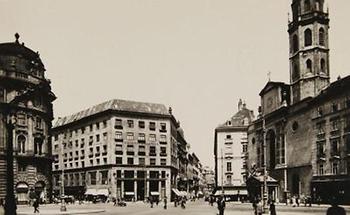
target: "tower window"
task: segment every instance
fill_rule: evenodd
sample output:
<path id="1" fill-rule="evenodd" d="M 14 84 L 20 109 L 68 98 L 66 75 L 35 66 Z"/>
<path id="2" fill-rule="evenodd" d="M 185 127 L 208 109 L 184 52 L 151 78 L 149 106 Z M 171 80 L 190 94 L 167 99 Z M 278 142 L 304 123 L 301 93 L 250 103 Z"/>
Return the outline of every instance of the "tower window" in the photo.
<path id="1" fill-rule="evenodd" d="M 305 47 L 307 46 L 311 46 L 312 44 L 312 31 L 310 29 L 306 29 L 304 33 Z"/>
<path id="2" fill-rule="evenodd" d="M 326 73 L 325 68 L 325 60 L 323 59 L 321 59 L 320 62 L 321 73 Z"/>
<path id="3" fill-rule="evenodd" d="M 293 53 L 297 52 L 299 50 L 299 46 L 298 37 L 299 36 L 295 35 L 293 37 Z"/>
<path id="4" fill-rule="evenodd" d="M 316 0 L 316 9 L 319 11 L 323 11 L 323 4 L 321 0 Z"/>
<path id="5" fill-rule="evenodd" d="M 305 0 L 304 3 L 304 10 L 305 12 L 309 12 L 311 9 L 311 7 L 310 0 Z"/>
<path id="6" fill-rule="evenodd" d="M 320 28 L 319 31 L 319 44 L 322 46 L 326 45 L 325 44 L 325 32 L 323 28 Z"/>
<path id="7" fill-rule="evenodd" d="M 312 73 L 312 62 L 309 58 L 306 62 L 307 72 Z"/>
<path id="8" fill-rule="evenodd" d="M 293 81 L 294 81 L 300 78 L 299 70 L 298 65 L 294 65 L 292 76 Z"/>

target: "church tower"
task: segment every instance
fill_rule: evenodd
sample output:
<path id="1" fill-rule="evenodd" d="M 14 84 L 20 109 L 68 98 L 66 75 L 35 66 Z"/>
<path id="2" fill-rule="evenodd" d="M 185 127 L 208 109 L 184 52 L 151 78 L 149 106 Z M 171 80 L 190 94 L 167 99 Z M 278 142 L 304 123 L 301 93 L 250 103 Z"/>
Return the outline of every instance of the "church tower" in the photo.
<path id="1" fill-rule="evenodd" d="M 329 67 L 329 50 L 328 35 L 329 23 L 328 12 L 324 12 L 324 0 L 293 0 L 292 5 L 292 21 L 289 22 L 288 29 L 290 45 L 290 78 L 292 102 L 293 104 L 308 97 L 314 97 L 325 87 L 329 85 L 330 80 Z"/>

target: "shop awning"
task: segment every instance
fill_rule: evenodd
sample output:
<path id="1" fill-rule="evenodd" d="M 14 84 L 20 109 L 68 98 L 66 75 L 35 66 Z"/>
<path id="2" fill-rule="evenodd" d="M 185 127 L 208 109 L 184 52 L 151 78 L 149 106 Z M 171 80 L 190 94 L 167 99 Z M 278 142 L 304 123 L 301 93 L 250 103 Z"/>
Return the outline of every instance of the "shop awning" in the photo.
<path id="1" fill-rule="evenodd" d="M 175 188 L 172 189 L 172 190 L 177 196 L 181 196 L 181 194 L 179 190 Z"/>
<path id="2" fill-rule="evenodd" d="M 98 189 L 97 191 L 97 195 L 101 195 L 108 196 L 108 193 L 109 195 L 108 189 Z"/>
<path id="3" fill-rule="evenodd" d="M 97 190 L 92 188 L 88 188 L 85 193 L 85 195 L 97 195 Z"/>
<path id="4" fill-rule="evenodd" d="M 128 196 L 134 196 L 134 192 L 125 192 L 125 195 Z"/>
<path id="5" fill-rule="evenodd" d="M 181 196 L 187 196 L 187 192 L 185 191 L 180 191 Z"/>
<path id="6" fill-rule="evenodd" d="M 16 187 L 18 189 L 28 189 L 28 185 L 24 183 L 18 183 Z"/>
<path id="7" fill-rule="evenodd" d="M 151 195 L 154 196 L 159 196 L 159 192 L 151 192 Z"/>
<path id="8" fill-rule="evenodd" d="M 246 190 L 239 190 L 239 195 L 248 195 L 248 191 Z"/>

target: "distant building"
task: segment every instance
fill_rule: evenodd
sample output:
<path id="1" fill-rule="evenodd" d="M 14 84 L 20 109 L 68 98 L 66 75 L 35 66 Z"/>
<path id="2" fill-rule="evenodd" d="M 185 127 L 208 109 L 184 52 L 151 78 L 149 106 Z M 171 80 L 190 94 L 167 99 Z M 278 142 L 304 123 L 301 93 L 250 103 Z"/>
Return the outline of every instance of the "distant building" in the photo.
<path id="1" fill-rule="evenodd" d="M 229 197 L 233 200 L 237 200 L 241 194 L 247 196 L 247 192 L 245 187 L 246 167 L 245 154 L 247 151 L 247 136 L 248 126 L 254 118 L 253 111 L 247 109 L 246 104 L 240 100 L 238 104 L 238 112 L 224 123 L 218 126 L 215 130 L 214 155 L 215 155 L 215 186 L 218 194 L 221 193 L 223 188 L 225 196 Z"/>
<path id="2" fill-rule="evenodd" d="M 84 195 L 90 196 L 99 195 L 122 198 L 129 200 L 143 200 L 151 196 L 158 198 L 171 198 L 175 195 L 172 189 L 176 189 L 176 185 L 178 173 L 178 143 L 177 138 L 179 126 L 171 112 L 164 105 L 122 100 L 111 100 L 69 116 L 58 119 L 53 129 L 52 146 L 54 159 L 53 168 L 54 178 L 53 182 L 56 195 L 60 193 L 60 185 L 63 170 L 65 194 L 80 197 Z"/>
<path id="3" fill-rule="evenodd" d="M 293 16 L 288 26 L 290 45 L 290 84 L 269 81 L 260 93 L 261 103 L 258 119 L 251 123 L 248 130 L 248 171 L 262 184 L 258 191 L 261 198 L 263 194 L 263 183 L 264 167 L 266 167 L 268 176 L 268 198 L 285 202 L 293 196 L 302 198 L 311 197 L 313 202 L 329 203 L 334 197 L 343 203 L 350 203 L 349 155 L 350 147 L 348 135 L 348 121 L 350 110 L 349 100 L 350 77 L 340 78 L 330 85 L 329 52 L 328 32 L 329 26 L 329 17 L 323 6 L 324 0 L 310 1 L 293 0 L 292 7 Z"/>
<path id="4" fill-rule="evenodd" d="M 43 201 L 48 201 L 51 197 L 51 144 L 49 134 L 53 117 L 52 102 L 56 99 L 55 95 L 51 92 L 50 82 L 45 76 L 45 68 L 38 54 L 19 42 L 19 35 L 16 33 L 16 42 L 4 43 L 0 44 L 0 149 L 0 198 L 4 199 L 6 195 L 6 184 L 8 179 L 6 172 L 6 160 L 7 132 L 6 125 L 8 114 L 15 116 L 16 122 L 13 134 L 14 158 L 14 180 L 16 197 L 19 203 L 27 203 L 32 198 L 40 197 Z M 33 91 L 16 104 L 12 104 L 14 99 L 28 90 Z M 6 115 L 6 109 L 10 111 Z"/>
<path id="5" fill-rule="evenodd" d="M 215 187 L 215 174 L 213 170 L 209 167 L 208 166 L 204 166 L 202 172 L 203 177 L 204 181 L 204 187 L 203 192 L 205 196 L 211 195 Z"/>

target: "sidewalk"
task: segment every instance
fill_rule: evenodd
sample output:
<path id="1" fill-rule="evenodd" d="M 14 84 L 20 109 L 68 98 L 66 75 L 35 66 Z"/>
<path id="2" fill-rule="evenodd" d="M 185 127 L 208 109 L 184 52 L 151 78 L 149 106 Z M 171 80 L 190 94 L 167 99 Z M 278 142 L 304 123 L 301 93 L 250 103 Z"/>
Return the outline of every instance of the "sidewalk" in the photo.
<path id="1" fill-rule="evenodd" d="M 106 211 L 102 209 L 98 209 L 86 208 L 88 209 L 82 208 L 70 208 L 70 206 L 67 206 L 67 211 L 60 211 L 60 207 L 59 205 L 55 205 L 49 204 L 51 205 L 43 205 L 39 207 L 40 215 L 61 215 L 65 214 L 69 215 L 74 214 L 95 214 L 104 212 Z M 23 206 L 19 206 L 17 209 L 17 214 L 20 215 L 29 215 L 34 214 L 33 211 L 34 211 L 33 207 Z"/>

